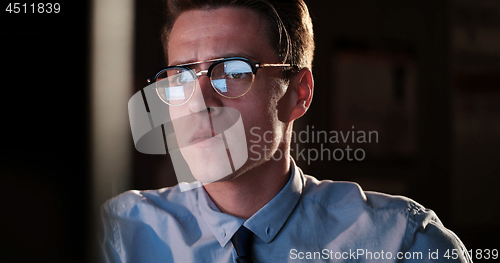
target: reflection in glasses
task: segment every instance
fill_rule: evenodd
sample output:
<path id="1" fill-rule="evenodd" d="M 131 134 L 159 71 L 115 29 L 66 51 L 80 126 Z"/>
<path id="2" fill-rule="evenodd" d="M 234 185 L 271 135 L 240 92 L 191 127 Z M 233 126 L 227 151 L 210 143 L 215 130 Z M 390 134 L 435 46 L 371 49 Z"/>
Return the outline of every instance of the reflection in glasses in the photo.
<path id="1" fill-rule="evenodd" d="M 290 64 L 275 64 L 257 63 L 242 57 L 235 57 L 231 58 L 217 59 L 173 66 L 163 69 L 156 74 L 154 78 L 147 79 L 149 83 L 154 82 L 156 91 L 161 100 L 167 104 L 173 106 L 179 106 L 188 102 L 194 94 L 195 88 L 195 82 L 199 76 L 206 75 L 210 80 L 212 86 L 217 93 L 223 97 L 233 99 L 241 97 L 250 91 L 253 84 L 254 78 L 259 68 L 270 67 L 289 67 L 295 70 L 297 67 Z M 213 62 L 211 66 L 206 70 L 197 72 L 189 67 L 195 65 L 209 62 Z"/>

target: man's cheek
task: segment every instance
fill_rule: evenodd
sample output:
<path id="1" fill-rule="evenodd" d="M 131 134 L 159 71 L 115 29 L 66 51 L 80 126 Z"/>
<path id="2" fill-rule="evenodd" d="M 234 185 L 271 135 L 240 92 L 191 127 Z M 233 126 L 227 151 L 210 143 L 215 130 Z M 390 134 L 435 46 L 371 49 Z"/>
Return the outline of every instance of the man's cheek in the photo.
<path id="1" fill-rule="evenodd" d="M 249 160 L 253 161 L 257 161 L 261 160 L 262 156 L 259 149 L 260 147 L 260 145 L 255 144 L 250 147 L 250 155 Z"/>

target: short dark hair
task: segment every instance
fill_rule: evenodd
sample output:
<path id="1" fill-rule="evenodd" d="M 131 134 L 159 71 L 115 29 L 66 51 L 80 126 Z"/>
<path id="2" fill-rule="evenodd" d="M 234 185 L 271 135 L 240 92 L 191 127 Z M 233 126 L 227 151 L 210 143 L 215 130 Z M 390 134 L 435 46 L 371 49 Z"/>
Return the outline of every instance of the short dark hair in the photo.
<path id="1" fill-rule="evenodd" d="M 281 62 L 296 65 L 300 68 L 308 67 L 312 69 L 312 64 L 314 49 L 314 41 L 311 17 L 307 7 L 303 0 L 166 0 L 167 4 L 167 21 L 163 29 L 162 35 L 162 39 L 165 55 L 167 56 L 169 36 L 175 22 L 180 15 L 184 12 L 192 10 L 208 10 L 223 7 L 228 7 L 247 8 L 255 11 L 267 21 L 269 31 L 267 33 L 271 46 L 276 47 L 276 52 Z"/>

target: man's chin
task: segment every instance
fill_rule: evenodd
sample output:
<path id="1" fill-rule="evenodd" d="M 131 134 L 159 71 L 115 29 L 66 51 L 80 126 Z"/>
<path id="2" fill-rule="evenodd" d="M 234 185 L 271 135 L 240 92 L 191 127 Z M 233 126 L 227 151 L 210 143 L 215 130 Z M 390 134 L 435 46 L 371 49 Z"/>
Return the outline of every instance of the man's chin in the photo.
<path id="1" fill-rule="evenodd" d="M 204 184 L 206 184 L 219 181 L 224 179 L 229 176 L 233 173 L 230 167 L 220 167 L 216 167 L 213 165 L 202 168 L 198 167 L 191 168 L 191 171 L 195 179 L 200 182 Z"/>
<path id="2" fill-rule="evenodd" d="M 208 166 L 203 169 L 199 166 L 191 167 L 191 171 L 195 179 L 205 185 L 210 183 L 227 182 L 232 180 L 246 173 L 257 165 L 253 162 L 247 161 L 244 165 L 235 171 L 232 171 L 232 169 L 228 169 L 228 167 L 223 165 L 216 167 L 213 165 L 210 166 L 210 169 Z"/>
<path id="3" fill-rule="evenodd" d="M 247 174 L 257 167 L 266 162 L 264 161 L 266 160 L 254 161 L 248 160 L 244 165 L 235 171 L 225 176 L 224 176 L 217 180 L 214 180 L 210 182 L 201 182 L 205 185 L 210 183 L 227 182 L 246 175 Z"/>

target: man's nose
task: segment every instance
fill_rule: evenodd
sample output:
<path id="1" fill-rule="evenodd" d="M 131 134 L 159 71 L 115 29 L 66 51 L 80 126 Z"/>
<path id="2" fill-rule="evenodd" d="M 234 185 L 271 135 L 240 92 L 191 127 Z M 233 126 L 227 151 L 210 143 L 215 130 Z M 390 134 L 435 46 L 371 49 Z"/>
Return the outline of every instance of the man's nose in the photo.
<path id="1" fill-rule="evenodd" d="M 215 92 L 212 87 L 210 79 L 206 75 L 206 71 L 202 71 L 197 73 L 198 77 L 197 82 L 195 86 L 195 91 L 190 101 L 188 102 L 190 111 L 193 113 L 197 113 L 202 111 L 209 110 L 212 115 L 216 115 L 220 111 L 217 109 L 223 106 L 221 101 L 222 97 Z"/>

